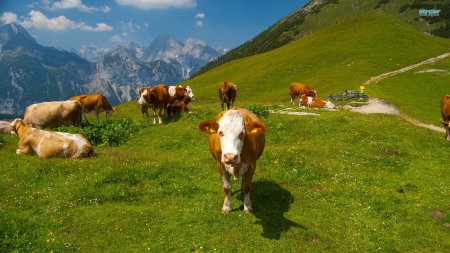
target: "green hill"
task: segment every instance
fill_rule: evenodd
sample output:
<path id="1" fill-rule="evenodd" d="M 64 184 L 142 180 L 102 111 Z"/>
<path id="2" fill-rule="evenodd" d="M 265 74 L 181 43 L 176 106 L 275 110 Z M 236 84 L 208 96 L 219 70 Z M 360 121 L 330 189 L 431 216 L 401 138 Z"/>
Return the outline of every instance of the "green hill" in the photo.
<path id="1" fill-rule="evenodd" d="M 323 29 L 278 49 L 262 54 L 230 62 L 185 82 L 196 90 L 196 96 L 206 98 L 217 96 L 217 86 L 220 81 L 229 80 L 240 87 L 240 95 L 238 105 L 251 103 L 270 104 L 285 104 L 289 101 L 288 87 L 291 82 L 303 82 L 317 89 L 319 98 L 326 99 L 330 93 L 342 92 L 346 89 L 358 90 L 360 86 L 372 77 L 417 63 L 444 53 L 449 52 L 450 40 L 423 34 L 401 20 L 397 17 L 383 13 L 370 13 L 356 16 Z M 430 84 L 425 84 L 428 88 L 427 96 L 437 96 L 437 100 L 441 98 L 444 87 L 448 87 L 448 78 L 441 78 Z M 372 84 L 367 87 L 366 93 L 370 96 L 379 96 L 389 94 L 392 88 L 383 86 L 380 90 L 377 85 Z M 393 97 L 388 97 L 395 103 L 401 100 L 408 101 L 415 101 L 417 94 L 406 93 Z M 416 76 L 406 74 L 406 81 L 398 85 L 393 85 L 396 89 L 411 90 L 410 81 Z M 421 104 L 431 110 L 437 106 L 434 104 Z M 423 92 L 420 87 L 418 92 Z"/>
<path id="2" fill-rule="evenodd" d="M 249 41 L 234 49 L 229 52 L 215 61 L 211 62 L 198 71 L 195 75 L 199 75 L 213 68 L 230 61 L 266 52 L 280 47 L 298 39 L 311 34 L 343 20 L 367 13 L 386 13 L 397 17 L 413 27 L 418 31 L 427 33 L 446 38 L 450 37 L 450 4 L 443 0 L 430 1 L 420 0 L 397 0 L 399 1 L 379 0 L 357 1 L 351 0 L 314 0 L 305 5 L 279 21 Z M 440 10 L 440 15 L 436 17 L 427 17 L 419 16 L 419 9 L 435 9 Z"/>

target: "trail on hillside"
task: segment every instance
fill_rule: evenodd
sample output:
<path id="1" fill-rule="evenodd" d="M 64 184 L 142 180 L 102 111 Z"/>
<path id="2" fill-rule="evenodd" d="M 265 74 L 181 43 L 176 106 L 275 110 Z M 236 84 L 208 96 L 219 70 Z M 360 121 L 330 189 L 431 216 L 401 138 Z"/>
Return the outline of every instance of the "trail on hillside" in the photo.
<path id="1" fill-rule="evenodd" d="M 425 64 L 429 64 L 445 58 L 449 56 L 450 56 L 450 53 L 446 53 L 433 58 L 431 58 L 424 61 L 420 62 L 416 64 L 411 65 L 398 70 L 382 74 L 378 76 L 374 77 L 372 77 L 367 81 L 363 84 L 367 85 L 373 82 L 377 83 L 381 80 L 388 77 L 393 76 L 397 74 L 402 73 Z"/>
<path id="2" fill-rule="evenodd" d="M 368 85 L 371 83 L 377 83 L 381 80 L 385 78 L 390 77 L 403 72 L 407 71 L 425 64 L 430 64 L 447 57 L 450 56 L 450 53 L 446 53 L 436 57 L 428 59 L 424 61 L 402 68 L 398 70 L 382 74 L 375 77 L 372 77 L 363 84 Z M 427 128 L 436 131 L 443 132 L 443 128 L 442 127 L 438 127 L 434 125 L 429 124 L 425 124 L 415 119 L 410 117 L 403 113 L 398 113 L 399 115 L 409 122 L 415 125 Z M 370 107 L 370 102 L 369 105 L 366 105 Z"/>

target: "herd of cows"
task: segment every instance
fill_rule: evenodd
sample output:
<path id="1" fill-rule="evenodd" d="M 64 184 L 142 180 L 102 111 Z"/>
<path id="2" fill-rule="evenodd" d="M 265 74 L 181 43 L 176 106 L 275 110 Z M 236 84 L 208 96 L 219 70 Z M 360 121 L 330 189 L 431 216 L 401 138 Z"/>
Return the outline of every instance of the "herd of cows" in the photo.
<path id="1" fill-rule="evenodd" d="M 253 176 L 256 168 L 256 162 L 263 152 L 265 144 L 265 134 L 266 128 L 261 122 L 257 115 L 246 109 L 233 107 L 235 100 L 238 95 L 238 87 L 230 82 L 221 82 L 218 89 L 222 112 L 218 114 L 216 120 L 206 120 L 199 123 L 197 129 L 208 135 L 208 142 L 211 155 L 216 160 L 219 172 L 223 181 L 224 197 L 222 212 L 226 213 L 231 211 L 231 176 L 235 179 L 242 176 L 242 191 L 244 195 L 244 212 L 253 212 L 249 195 Z M 83 136 L 79 134 L 63 133 L 43 130 L 47 127 L 63 125 L 81 127 L 82 115 L 94 111 L 97 120 L 100 112 L 105 111 L 108 116 L 117 109 L 112 107 L 102 94 L 86 94 L 73 97 L 66 101 L 46 102 L 31 105 L 26 109 L 23 120 L 15 119 L 12 123 L 8 122 L 10 132 L 16 134 L 19 140 L 17 154 L 37 155 L 44 158 L 54 157 L 73 158 L 83 158 L 92 156 L 94 150 L 90 142 Z M 142 116 L 148 115 L 148 109 L 152 108 L 154 117 L 153 122 L 156 125 L 156 116 L 161 125 L 161 114 L 164 109 L 165 115 L 188 111 L 187 104 L 195 98 L 190 86 L 169 86 L 161 84 L 150 88 L 140 88 L 136 104 L 141 108 Z M 330 101 L 317 99 L 317 91 L 304 84 L 292 83 L 289 88 L 291 103 L 295 105 L 295 97 L 299 97 L 299 107 L 302 103 L 304 107 L 335 108 Z M 448 125 L 450 121 L 450 95 L 445 95 L 441 102 L 442 122 L 446 131 L 446 138 L 450 140 Z"/>

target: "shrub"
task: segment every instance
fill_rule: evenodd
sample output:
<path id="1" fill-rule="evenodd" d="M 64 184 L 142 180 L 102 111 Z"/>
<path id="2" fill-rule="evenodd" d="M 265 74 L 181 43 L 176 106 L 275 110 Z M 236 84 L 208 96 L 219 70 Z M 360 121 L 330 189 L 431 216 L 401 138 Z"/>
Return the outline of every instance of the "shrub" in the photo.
<path id="1" fill-rule="evenodd" d="M 269 116 L 269 112 L 268 108 L 260 105 L 252 105 L 247 108 L 247 109 L 251 111 L 259 117 L 262 118 L 267 118 Z"/>
<path id="2" fill-rule="evenodd" d="M 117 120 L 105 119 L 101 119 L 97 121 L 92 122 L 88 125 L 83 125 L 83 128 L 79 128 L 72 126 L 68 127 L 62 126 L 52 129 L 57 131 L 73 133 L 77 133 L 81 134 L 87 139 L 94 145 L 105 144 L 111 146 L 118 146 L 126 142 L 132 134 L 139 131 L 139 129 L 135 123 L 131 119 L 124 118 Z"/>

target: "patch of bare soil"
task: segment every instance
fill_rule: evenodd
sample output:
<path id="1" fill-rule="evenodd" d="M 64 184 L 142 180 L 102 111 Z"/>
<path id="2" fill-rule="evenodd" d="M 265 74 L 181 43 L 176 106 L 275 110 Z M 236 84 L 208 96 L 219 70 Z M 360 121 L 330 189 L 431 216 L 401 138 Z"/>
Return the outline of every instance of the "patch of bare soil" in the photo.
<path id="1" fill-rule="evenodd" d="M 400 114 L 399 110 L 392 104 L 383 100 L 376 98 L 371 98 L 366 102 L 352 102 L 342 107 L 351 111 L 357 112 L 365 114 L 379 113 L 388 114 Z"/>
<path id="2" fill-rule="evenodd" d="M 444 129 L 435 125 L 425 124 L 419 121 L 401 113 L 394 105 L 381 99 L 375 98 L 371 98 L 366 102 L 353 102 L 342 107 L 348 110 L 365 114 L 378 113 L 391 114 L 395 115 L 399 115 L 409 122 L 415 125 L 427 128 L 434 131 L 444 132 Z"/>

